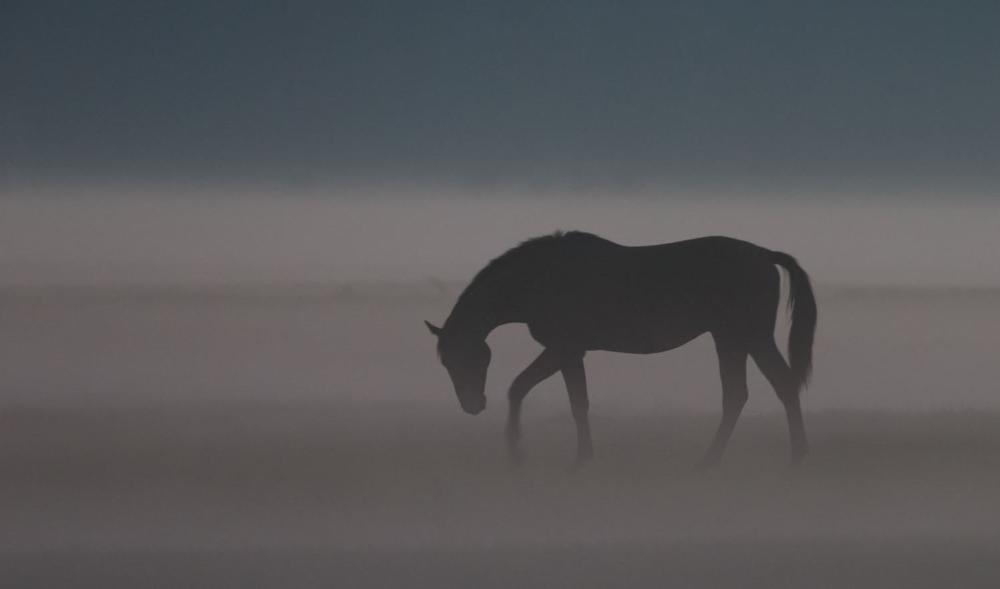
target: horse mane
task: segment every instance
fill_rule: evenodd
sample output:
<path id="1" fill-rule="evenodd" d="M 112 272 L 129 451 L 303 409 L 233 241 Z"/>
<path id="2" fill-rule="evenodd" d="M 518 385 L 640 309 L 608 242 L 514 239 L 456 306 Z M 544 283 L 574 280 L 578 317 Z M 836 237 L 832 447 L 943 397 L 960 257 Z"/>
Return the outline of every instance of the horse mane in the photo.
<path id="1" fill-rule="evenodd" d="M 458 298 L 455 305 L 456 309 L 460 308 L 477 284 L 481 283 L 484 279 L 510 266 L 526 257 L 535 255 L 539 253 L 570 241 L 585 240 L 612 243 L 592 233 L 574 230 L 572 231 L 556 231 L 552 233 L 528 239 L 513 247 L 489 262 L 476 274 Z"/>
<path id="2" fill-rule="evenodd" d="M 590 239 L 601 241 L 607 241 L 591 233 L 575 230 L 566 232 L 558 230 L 552 233 L 528 239 L 515 246 L 492 260 L 477 273 L 469 284 L 471 286 L 484 277 L 507 267 L 524 256 L 535 254 L 542 250 L 550 248 L 569 240 Z"/>

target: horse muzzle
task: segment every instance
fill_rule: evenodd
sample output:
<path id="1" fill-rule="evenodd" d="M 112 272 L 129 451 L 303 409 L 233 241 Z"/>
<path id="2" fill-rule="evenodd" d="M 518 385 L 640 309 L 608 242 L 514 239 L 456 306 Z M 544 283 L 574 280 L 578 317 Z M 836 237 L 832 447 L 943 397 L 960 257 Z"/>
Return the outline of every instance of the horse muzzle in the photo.
<path id="1" fill-rule="evenodd" d="M 470 400 L 463 400 L 460 404 L 463 410 L 470 415 L 476 415 L 482 412 L 486 406 L 486 396 L 481 397 Z"/>

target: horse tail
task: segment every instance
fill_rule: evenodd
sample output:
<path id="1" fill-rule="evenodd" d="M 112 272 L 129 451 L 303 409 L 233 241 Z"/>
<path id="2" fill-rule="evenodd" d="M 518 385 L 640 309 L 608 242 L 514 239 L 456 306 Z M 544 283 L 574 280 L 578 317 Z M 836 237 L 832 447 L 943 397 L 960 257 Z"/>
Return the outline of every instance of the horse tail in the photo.
<path id="1" fill-rule="evenodd" d="M 782 252 L 772 251 L 771 255 L 773 262 L 786 270 L 789 276 L 790 288 L 788 303 L 792 318 L 788 344 L 789 364 L 797 391 L 803 388 L 808 384 L 812 368 L 812 351 L 818 314 L 816 302 L 808 274 L 803 270 L 794 257 Z"/>

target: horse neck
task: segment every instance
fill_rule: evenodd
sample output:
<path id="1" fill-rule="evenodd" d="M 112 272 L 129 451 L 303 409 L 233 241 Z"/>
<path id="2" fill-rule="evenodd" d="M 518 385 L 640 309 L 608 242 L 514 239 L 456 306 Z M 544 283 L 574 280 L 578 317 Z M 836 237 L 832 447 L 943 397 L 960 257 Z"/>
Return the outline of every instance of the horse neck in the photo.
<path id="1" fill-rule="evenodd" d="M 479 340 L 485 339 L 488 334 L 499 325 L 525 320 L 512 295 L 514 291 L 501 276 L 491 276 L 487 277 L 478 277 L 462 294 L 445 324 L 445 330 Z"/>

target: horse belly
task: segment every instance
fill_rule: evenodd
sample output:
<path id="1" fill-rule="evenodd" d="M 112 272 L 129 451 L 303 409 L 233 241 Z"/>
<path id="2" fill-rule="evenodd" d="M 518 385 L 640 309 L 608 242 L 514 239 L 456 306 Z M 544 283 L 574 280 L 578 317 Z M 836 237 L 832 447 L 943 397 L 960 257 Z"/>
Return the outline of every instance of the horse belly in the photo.
<path id="1" fill-rule="evenodd" d="M 670 350 L 684 345 L 707 331 L 703 328 L 683 325 L 667 325 L 651 322 L 641 325 L 623 326 L 613 331 L 606 331 L 592 336 L 592 343 L 590 349 L 637 354 L 651 354 Z"/>
<path id="2" fill-rule="evenodd" d="M 588 350 L 599 350 L 638 354 L 652 354 L 680 347 L 707 331 L 706 322 L 698 319 L 698 313 L 670 313 L 654 312 L 640 305 L 635 307 L 629 313 L 610 313 L 605 309 L 593 309 L 593 313 L 572 318 L 553 316 L 529 326 L 535 339 L 544 345 L 573 347 Z"/>

